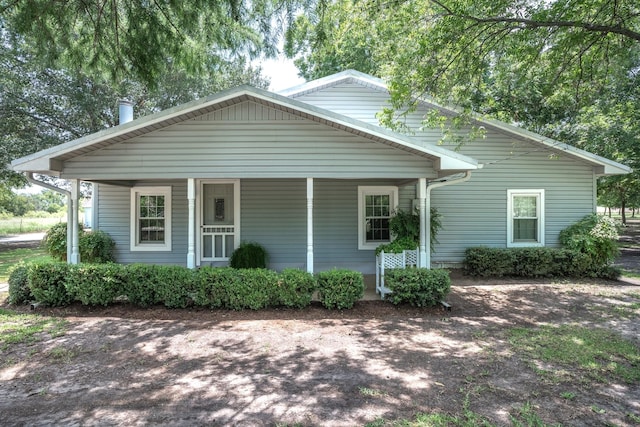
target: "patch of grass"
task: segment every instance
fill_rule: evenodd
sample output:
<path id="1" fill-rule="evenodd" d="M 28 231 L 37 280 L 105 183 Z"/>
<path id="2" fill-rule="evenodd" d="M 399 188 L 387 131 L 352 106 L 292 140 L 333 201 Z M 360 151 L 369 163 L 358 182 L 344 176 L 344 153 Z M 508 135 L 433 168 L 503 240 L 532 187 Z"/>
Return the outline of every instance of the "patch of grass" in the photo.
<path id="1" fill-rule="evenodd" d="M 358 387 L 359 392 L 362 396 L 375 397 L 382 397 L 387 395 L 387 393 L 383 391 L 366 387 Z"/>
<path id="2" fill-rule="evenodd" d="M 71 349 L 63 347 L 54 347 L 48 352 L 48 356 L 54 360 L 58 362 L 64 363 L 68 363 L 79 354 L 75 349 Z"/>
<path id="3" fill-rule="evenodd" d="M 22 261 L 29 263 L 39 261 L 43 261 L 52 260 L 43 248 L 27 249 L 29 248 L 23 248 L 19 249 L 16 249 L 0 252 L 0 283 L 6 283 L 9 275 L 9 269 L 14 265 Z"/>
<path id="4" fill-rule="evenodd" d="M 37 218 L 17 217 L 6 219 L 0 219 L 0 236 L 17 234 L 47 231 L 52 225 L 65 221 L 65 215 L 56 214 L 55 216 L 43 218 Z"/>
<path id="5" fill-rule="evenodd" d="M 509 340 L 514 349 L 530 357 L 534 360 L 558 365 L 573 371 L 570 376 L 577 378 L 584 376 L 600 382 L 606 382 L 610 379 L 621 380 L 631 384 L 640 381 L 640 349 L 633 343 L 612 332 L 602 329 L 590 329 L 574 325 L 544 326 L 537 328 L 514 328 L 509 331 Z"/>
<path id="6" fill-rule="evenodd" d="M 0 309 L 0 353 L 6 350 L 12 345 L 26 343 L 31 344 L 40 340 L 43 333 L 47 333 L 52 337 L 57 337 L 63 335 L 66 331 L 66 321 L 59 319 L 30 314 L 22 314 L 7 310 Z"/>

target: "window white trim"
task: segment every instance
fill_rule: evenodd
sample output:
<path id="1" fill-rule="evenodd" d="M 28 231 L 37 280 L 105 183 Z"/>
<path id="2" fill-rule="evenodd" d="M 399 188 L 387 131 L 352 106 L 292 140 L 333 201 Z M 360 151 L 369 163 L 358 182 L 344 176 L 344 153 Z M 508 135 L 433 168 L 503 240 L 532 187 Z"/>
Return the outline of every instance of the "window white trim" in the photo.
<path id="1" fill-rule="evenodd" d="M 366 239 L 365 203 L 365 196 L 370 195 L 389 195 L 390 205 L 390 212 L 397 210 L 398 198 L 398 187 L 392 186 L 358 186 L 358 250 L 375 250 L 380 244 L 389 243 L 387 242 L 367 242 Z"/>
<path id="2" fill-rule="evenodd" d="M 149 252 L 168 251 L 172 251 L 172 190 L 171 186 L 159 186 L 155 187 L 134 187 L 131 189 L 130 206 L 130 251 Z M 164 215 L 165 227 L 164 234 L 165 238 L 164 242 L 155 244 L 153 243 L 138 243 L 139 229 L 138 231 L 139 218 L 138 201 L 140 196 L 165 196 Z"/>
<path id="3" fill-rule="evenodd" d="M 507 191 L 507 247 L 540 247 L 545 245 L 545 189 L 512 189 Z M 536 241 L 514 241 L 513 231 L 514 213 L 514 198 L 520 196 L 536 196 L 536 217 L 538 221 L 537 226 L 537 232 Z"/>

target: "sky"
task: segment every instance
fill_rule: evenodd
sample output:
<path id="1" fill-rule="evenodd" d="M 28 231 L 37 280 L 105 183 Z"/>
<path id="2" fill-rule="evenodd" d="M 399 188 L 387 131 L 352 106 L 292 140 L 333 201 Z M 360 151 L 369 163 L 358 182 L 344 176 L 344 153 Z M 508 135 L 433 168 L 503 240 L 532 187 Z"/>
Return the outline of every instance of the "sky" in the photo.
<path id="1" fill-rule="evenodd" d="M 277 91 L 298 85 L 305 82 L 305 80 L 297 75 L 298 71 L 292 61 L 282 57 L 266 60 L 261 62 L 264 74 L 271 79 L 270 91 Z"/>

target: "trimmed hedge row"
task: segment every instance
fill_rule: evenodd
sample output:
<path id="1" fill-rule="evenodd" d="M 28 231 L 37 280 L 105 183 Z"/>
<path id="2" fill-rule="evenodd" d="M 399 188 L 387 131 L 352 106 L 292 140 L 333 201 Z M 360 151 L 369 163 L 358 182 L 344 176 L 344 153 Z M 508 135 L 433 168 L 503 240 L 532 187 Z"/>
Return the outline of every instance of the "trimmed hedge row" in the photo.
<path id="1" fill-rule="evenodd" d="M 542 247 L 536 248 L 501 248 L 473 247 L 466 250 L 464 263 L 466 272 L 472 276 L 491 277 L 594 277 L 614 279 L 620 275 L 619 269 L 606 265 L 596 265 L 588 254 L 572 250 Z"/>
<path id="2" fill-rule="evenodd" d="M 364 294 L 364 281 L 361 273 L 345 270 L 335 270 L 318 274 L 317 279 L 310 273 L 295 269 L 286 269 L 279 273 L 264 269 L 205 268 L 193 270 L 178 266 L 169 266 L 142 264 L 123 265 L 117 264 L 89 264 L 71 265 L 63 263 L 42 263 L 19 266 L 10 275 L 10 301 L 14 305 L 34 300 L 53 306 L 65 306 L 76 300 L 86 305 L 107 305 L 124 298 L 134 305 L 145 307 L 161 303 L 169 308 L 182 308 L 193 306 L 239 310 L 246 309 L 256 310 L 269 307 L 283 307 L 302 308 L 310 305 L 314 292 L 318 291 L 321 303 L 328 308 L 350 308 Z"/>
<path id="3" fill-rule="evenodd" d="M 385 285 L 393 291 L 389 296 L 390 301 L 395 304 L 408 304 L 418 307 L 422 307 L 435 306 L 447 296 L 450 290 L 451 282 L 448 271 L 440 269 L 411 268 L 409 269 L 391 269 L 386 271 L 385 276 Z"/>

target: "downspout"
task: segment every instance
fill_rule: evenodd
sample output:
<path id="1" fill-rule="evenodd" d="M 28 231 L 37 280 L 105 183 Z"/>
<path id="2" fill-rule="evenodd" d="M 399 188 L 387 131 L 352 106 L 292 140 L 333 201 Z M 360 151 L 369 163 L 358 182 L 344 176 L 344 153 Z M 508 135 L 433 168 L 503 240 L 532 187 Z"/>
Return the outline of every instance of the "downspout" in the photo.
<path id="1" fill-rule="evenodd" d="M 73 229 L 68 224 L 72 224 L 73 212 L 73 207 L 71 195 L 71 192 L 42 181 L 36 180 L 34 177 L 32 172 L 26 172 L 25 176 L 28 182 L 48 189 L 57 192 L 66 196 L 67 200 L 67 245 L 67 260 L 70 261 L 71 259 L 71 252 L 72 248 L 71 244 L 73 237 Z"/>
<path id="2" fill-rule="evenodd" d="M 462 177 L 450 180 L 437 182 L 426 186 L 426 190 L 425 213 L 426 219 L 424 228 L 421 233 L 424 237 L 425 252 L 424 263 L 421 262 L 421 267 L 427 268 L 431 269 L 431 242 L 430 244 L 431 234 L 430 226 L 431 218 L 430 212 L 431 206 L 431 190 L 450 185 L 459 184 L 468 181 L 471 177 L 471 171 L 466 171 Z"/>

